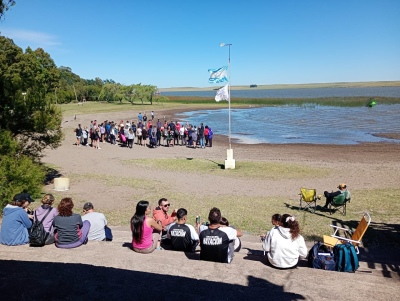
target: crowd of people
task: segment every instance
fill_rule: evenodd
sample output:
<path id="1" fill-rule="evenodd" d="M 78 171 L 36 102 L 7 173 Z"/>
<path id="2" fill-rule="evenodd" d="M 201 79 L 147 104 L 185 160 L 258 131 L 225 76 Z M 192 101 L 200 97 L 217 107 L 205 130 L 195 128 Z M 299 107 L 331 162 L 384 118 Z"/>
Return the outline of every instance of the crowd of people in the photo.
<path id="1" fill-rule="evenodd" d="M 200 247 L 200 260 L 227 263 L 233 262 L 234 252 L 240 250 L 242 232 L 230 225 L 228 220 L 222 216 L 220 209 L 215 207 L 210 210 L 208 217 L 208 222 L 201 223 L 200 218 L 196 218 L 195 227 L 187 223 L 188 211 L 184 208 L 175 209 L 169 214 L 171 204 L 167 198 L 161 198 L 153 211 L 149 202 L 144 200 L 137 202 L 136 210 L 130 221 L 132 236 L 132 251 L 145 254 L 164 249 L 187 252 L 195 252 Z M 88 240 L 107 241 L 112 240 L 112 234 L 104 214 L 95 211 L 92 202 L 84 203 L 82 215 L 73 213 L 74 204 L 71 198 L 62 198 L 56 209 L 52 206 L 55 200 L 53 194 L 46 194 L 41 201 L 41 206 L 34 211 L 28 209 L 30 204 L 34 201 L 28 193 L 19 193 L 13 197 L 12 201 L 3 209 L 3 219 L 0 232 L 0 244 L 13 246 L 31 243 L 29 231 L 35 221 L 41 222 L 46 234 L 45 245 L 55 244 L 57 248 L 75 248 L 87 243 Z M 267 234 L 261 236 L 262 246 L 267 254 L 268 263 L 273 267 L 283 269 L 293 268 L 297 266 L 300 257 L 307 257 L 307 249 L 304 239 L 300 233 L 300 226 L 295 217 L 288 214 L 274 214 L 271 219 L 273 227 Z M 345 184 L 340 184 L 339 192 L 347 191 Z"/>
<path id="2" fill-rule="evenodd" d="M 80 146 L 90 146 L 96 149 L 101 149 L 100 143 L 109 143 L 115 146 L 118 142 L 121 146 L 132 148 L 134 144 L 155 148 L 163 145 L 169 147 L 177 145 L 185 146 L 195 148 L 201 148 L 212 147 L 213 139 L 213 130 L 207 125 L 194 125 L 187 123 L 184 124 L 178 121 L 167 121 L 161 122 L 160 119 L 154 120 L 154 113 L 153 111 L 149 121 L 146 115 L 139 113 L 137 121 L 122 121 L 116 122 L 107 120 L 103 122 L 99 123 L 95 120 L 91 121 L 89 125 L 82 128 L 81 124 L 75 129 L 76 139 L 75 145 Z"/>

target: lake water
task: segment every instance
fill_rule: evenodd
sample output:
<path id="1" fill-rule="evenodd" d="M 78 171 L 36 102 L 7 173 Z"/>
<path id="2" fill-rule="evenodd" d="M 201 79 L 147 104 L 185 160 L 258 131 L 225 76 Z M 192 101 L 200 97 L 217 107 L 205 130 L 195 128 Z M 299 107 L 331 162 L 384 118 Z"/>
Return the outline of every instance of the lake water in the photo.
<path id="1" fill-rule="evenodd" d="M 323 144 L 356 144 L 364 142 L 392 142 L 399 143 L 399 140 L 387 139 L 374 136 L 379 133 L 400 133 L 400 104 L 388 105 L 379 104 L 372 108 L 362 107 L 336 107 L 307 104 L 302 106 L 289 105 L 285 106 L 262 107 L 243 109 L 231 109 L 231 138 L 245 144 L 273 143 L 280 144 L 300 143 Z M 228 135 L 228 109 L 219 109 L 188 112 L 178 115 L 180 121 L 188 122 L 194 125 L 198 125 L 202 122 L 211 127 L 216 134 Z"/>
<path id="2" fill-rule="evenodd" d="M 329 97 L 349 97 L 358 96 L 377 97 L 381 96 L 388 97 L 400 97 L 400 87 L 367 87 L 363 88 L 316 88 L 282 89 L 267 89 L 231 90 L 231 97 L 244 98 L 306 98 Z M 163 92 L 160 94 L 167 96 L 194 96 L 214 98 L 216 91 L 210 90 L 212 91 L 192 91 L 170 92 Z"/>

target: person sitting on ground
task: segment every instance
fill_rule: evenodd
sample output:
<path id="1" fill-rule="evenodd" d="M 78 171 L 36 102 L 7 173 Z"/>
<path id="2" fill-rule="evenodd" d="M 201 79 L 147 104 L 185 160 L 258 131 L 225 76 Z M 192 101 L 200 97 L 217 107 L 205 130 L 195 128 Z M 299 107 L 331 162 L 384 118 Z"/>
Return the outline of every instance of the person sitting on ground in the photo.
<path id="1" fill-rule="evenodd" d="M 12 202 L 6 206 L 3 210 L 3 216 L 0 234 L 0 243 L 4 245 L 14 246 L 19 245 L 23 245 L 29 243 L 29 236 L 28 229 L 30 229 L 32 225 L 32 220 L 33 216 L 27 214 L 27 208 L 30 203 L 34 201 L 28 193 L 19 193 L 14 196 Z"/>
<path id="2" fill-rule="evenodd" d="M 200 260 L 211 261 L 215 262 L 228 263 L 232 261 L 234 255 L 233 248 L 229 248 L 229 244 L 234 242 L 237 236 L 237 232 L 234 228 L 230 227 L 220 227 L 221 215 L 221 211 L 215 207 L 210 210 L 209 214 L 208 219 L 210 223 L 208 226 L 203 226 L 203 225 L 199 227 L 199 237 L 201 250 L 200 253 Z"/>
<path id="3" fill-rule="evenodd" d="M 333 200 L 333 198 L 344 193 L 346 193 L 346 198 L 348 201 L 351 197 L 350 191 L 347 189 L 347 185 L 343 183 L 340 183 L 337 188 L 339 189 L 338 191 L 329 193 L 328 191 L 324 191 L 324 196 L 326 197 L 326 201 L 325 206 L 322 207 L 324 208 L 325 210 L 328 206 Z"/>
<path id="4" fill-rule="evenodd" d="M 87 238 L 90 227 L 90 222 L 87 220 L 83 222 L 81 216 L 72 212 L 74 206 L 73 202 L 71 198 L 63 198 L 59 204 L 58 209 L 59 215 L 54 218 L 53 225 L 55 229 L 55 241 L 56 247 L 61 248 L 66 248 L 66 249 L 78 247 L 82 245 L 87 243 Z"/>
<path id="5" fill-rule="evenodd" d="M 107 224 L 107 220 L 103 213 L 95 212 L 93 204 L 90 202 L 86 202 L 83 207 L 83 211 L 84 215 L 82 217 L 82 221 L 86 221 L 86 220 L 90 222 L 90 227 L 88 235 L 88 240 L 104 241 L 108 240 L 106 238 L 105 228 Z"/>
<path id="6" fill-rule="evenodd" d="M 273 216 L 272 214 L 271 222 L 273 226 L 273 228 L 271 230 L 279 226 L 280 225 L 281 215 L 279 214 L 274 214 Z M 268 230 L 267 234 L 261 235 L 261 241 L 264 241 L 267 236 L 269 232 Z"/>
<path id="7" fill-rule="evenodd" d="M 274 267 L 282 269 L 288 269 L 297 267 L 299 257 L 307 257 L 307 248 L 304 239 L 300 234 L 300 229 L 299 224 L 295 219 L 295 217 L 288 214 L 284 214 L 281 219 L 280 226 L 273 228 L 269 233 L 263 244 L 263 248 L 267 253 L 268 262 Z"/>
<path id="8" fill-rule="evenodd" d="M 239 252 L 241 248 L 241 242 L 239 238 L 240 237 L 243 235 L 241 230 L 237 229 L 229 224 L 229 222 L 225 217 L 221 217 L 220 226 L 223 227 L 230 227 L 236 230 L 237 234 L 236 233 L 236 237 L 233 243 L 230 243 L 230 248 L 232 249 L 233 247 L 233 250 L 230 250 L 230 252 Z"/>
<path id="9" fill-rule="evenodd" d="M 190 224 L 186 224 L 187 218 L 187 210 L 183 208 L 177 209 L 177 219 L 176 223 L 172 223 L 169 227 L 167 236 L 171 241 L 171 249 L 177 251 L 191 252 L 195 252 L 196 247 L 199 243 L 199 237 L 194 227 Z"/>
<path id="10" fill-rule="evenodd" d="M 132 242 L 133 250 L 136 252 L 146 254 L 153 252 L 156 248 L 159 240 L 160 234 L 158 233 L 162 230 L 162 226 L 160 221 L 155 221 L 153 218 L 146 216 L 151 213 L 151 208 L 148 201 L 143 200 L 138 202 L 136 207 L 136 211 L 130 222 L 133 237 Z"/>
<path id="11" fill-rule="evenodd" d="M 153 210 L 153 216 L 154 220 L 159 221 L 161 222 L 162 228 L 162 236 L 165 237 L 167 233 L 169 225 L 176 221 L 177 217 L 177 209 L 174 209 L 171 215 L 168 214 L 169 208 L 170 210 L 170 205 L 169 201 L 165 198 L 161 198 L 158 202 L 158 206 Z"/>
<path id="12" fill-rule="evenodd" d="M 52 206 L 54 202 L 55 198 L 52 194 L 46 194 L 42 199 L 41 201 L 42 205 L 36 209 L 33 216 L 34 216 L 33 221 L 37 221 L 35 220 L 41 221 L 44 229 L 47 234 L 45 245 L 53 244 L 55 240 L 54 239 L 54 231 L 53 222 L 54 218 L 58 215 L 58 211 L 57 208 L 53 208 Z M 47 217 L 44 219 L 45 215 Z"/>

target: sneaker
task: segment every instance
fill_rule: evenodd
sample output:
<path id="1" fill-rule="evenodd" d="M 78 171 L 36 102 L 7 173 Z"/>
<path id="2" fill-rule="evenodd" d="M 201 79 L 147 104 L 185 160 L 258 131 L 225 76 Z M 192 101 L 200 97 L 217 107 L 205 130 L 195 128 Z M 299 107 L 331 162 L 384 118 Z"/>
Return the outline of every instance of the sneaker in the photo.
<path id="1" fill-rule="evenodd" d="M 101 149 L 99 146 L 97 149 Z"/>
<path id="2" fill-rule="evenodd" d="M 156 250 L 164 250 L 164 247 L 163 249 L 160 245 L 160 247 L 157 247 Z"/>

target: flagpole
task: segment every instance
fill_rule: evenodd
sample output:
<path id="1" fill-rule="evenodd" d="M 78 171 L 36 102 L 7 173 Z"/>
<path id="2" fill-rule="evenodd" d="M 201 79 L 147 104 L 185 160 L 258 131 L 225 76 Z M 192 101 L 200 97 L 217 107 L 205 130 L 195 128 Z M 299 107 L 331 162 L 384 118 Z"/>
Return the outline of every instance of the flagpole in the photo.
<path id="1" fill-rule="evenodd" d="M 233 158 L 233 151 L 231 147 L 231 92 L 230 85 L 231 87 L 230 78 L 230 46 L 232 46 L 232 44 L 224 43 L 220 43 L 220 47 L 228 46 L 228 136 L 229 148 L 227 151 L 227 160 L 225 160 L 225 169 L 235 169 L 235 161 Z"/>

